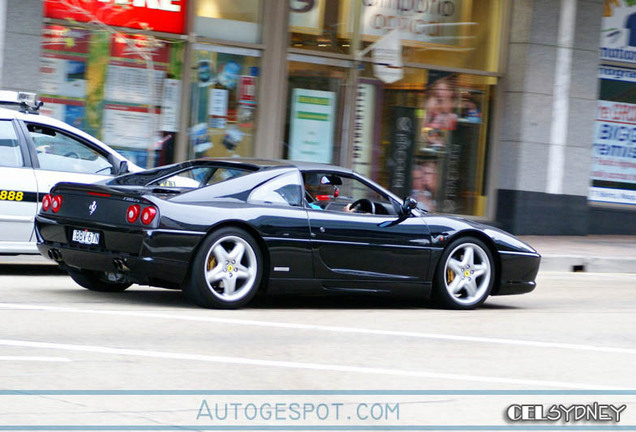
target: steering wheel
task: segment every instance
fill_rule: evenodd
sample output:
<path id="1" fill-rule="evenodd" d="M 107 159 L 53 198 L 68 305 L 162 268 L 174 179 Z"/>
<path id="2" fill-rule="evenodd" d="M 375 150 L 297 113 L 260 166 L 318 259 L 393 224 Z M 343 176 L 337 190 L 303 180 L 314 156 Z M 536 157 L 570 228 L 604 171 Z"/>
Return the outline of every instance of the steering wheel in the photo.
<path id="1" fill-rule="evenodd" d="M 63 155 L 66 157 L 78 159 L 80 158 L 78 153 L 74 151 L 71 151 Z"/>
<path id="2" fill-rule="evenodd" d="M 353 212 L 358 213 L 368 213 L 375 214 L 375 204 L 371 200 L 364 198 L 356 200 L 349 207 Z"/>

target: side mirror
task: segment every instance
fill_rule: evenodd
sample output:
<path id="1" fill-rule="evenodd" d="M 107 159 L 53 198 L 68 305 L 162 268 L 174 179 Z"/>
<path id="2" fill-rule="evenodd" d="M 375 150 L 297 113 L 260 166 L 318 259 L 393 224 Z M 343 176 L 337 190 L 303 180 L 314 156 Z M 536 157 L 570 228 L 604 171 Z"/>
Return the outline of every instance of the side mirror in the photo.
<path id="1" fill-rule="evenodd" d="M 121 161 L 119 165 L 118 175 L 124 174 L 129 172 L 129 168 L 128 163 L 127 161 Z"/>
<path id="2" fill-rule="evenodd" d="M 411 197 L 408 197 L 404 199 L 402 206 L 403 215 L 404 214 L 410 214 L 411 210 L 416 209 L 418 204 L 415 199 Z"/>

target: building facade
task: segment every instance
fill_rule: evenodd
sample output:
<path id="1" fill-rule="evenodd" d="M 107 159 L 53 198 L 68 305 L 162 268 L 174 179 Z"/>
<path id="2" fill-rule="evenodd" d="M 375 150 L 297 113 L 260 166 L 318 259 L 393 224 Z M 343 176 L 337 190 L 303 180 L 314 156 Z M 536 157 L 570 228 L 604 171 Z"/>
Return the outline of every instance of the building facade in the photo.
<path id="1" fill-rule="evenodd" d="M 616 185 L 598 165 L 623 161 L 599 153 L 598 130 L 604 127 L 597 117 L 598 107 L 625 102 L 629 82 L 600 101 L 604 80 L 599 78 L 599 48 L 608 6 L 601 0 L 99 0 L 0 0 L 0 53 L 0 89 L 38 90 L 46 113 L 76 125 L 108 143 L 139 164 L 150 166 L 202 156 L 241 156 L 308 160 L 349 166 L 403 196 L 412 195 L 429 210 L 457 214 L 494 223 L 517 234 L 636 233 L 636 207 L 615 198 L 630 188 L 631 180 Z M 616 20 L 630 12 L 631 5 L 610 3 Z M 612 60 L 609 67 L 629 70 L 629 62 Z M 602 197 L 611 187 L 618 193 L 613 199 Z"/>

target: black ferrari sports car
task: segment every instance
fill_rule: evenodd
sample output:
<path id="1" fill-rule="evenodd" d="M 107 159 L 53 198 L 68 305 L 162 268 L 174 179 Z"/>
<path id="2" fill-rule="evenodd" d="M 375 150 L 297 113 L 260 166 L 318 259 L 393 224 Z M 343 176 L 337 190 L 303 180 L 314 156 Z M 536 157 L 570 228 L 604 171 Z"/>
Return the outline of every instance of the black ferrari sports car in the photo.
<path id="1" fill-rule="evenodd" d="M 448 308 L 471 309 L 481 305 L 489 295 L 524 294 L 533 290 L 541 256 L 531 247 L 505 231 L 453 216 L 426 214 L 411 197 L 403 201 L 379 185 L 348 169 L 323 164 L 245 159 L 200 159 L 125 175 L 95 184 L 58 183 L 44 199 L 35 225 L 40 253 L 57 262 L 80 285 L 93 291 L 123 291 L 133 283 L 179 289 L 192 301 L 204 307 L 235 308 L 247 304 L 258 291 L 296 293 L 390 293 L 430 297 Z"/>

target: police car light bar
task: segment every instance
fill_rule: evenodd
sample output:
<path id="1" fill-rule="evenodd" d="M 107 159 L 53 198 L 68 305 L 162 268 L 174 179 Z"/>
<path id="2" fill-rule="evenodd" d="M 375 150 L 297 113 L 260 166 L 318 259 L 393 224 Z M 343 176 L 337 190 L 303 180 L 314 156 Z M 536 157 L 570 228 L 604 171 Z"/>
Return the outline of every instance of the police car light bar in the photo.
<path id="1" fill-rule="evenodd" d="M 0 104 L 15 105 L 19 105 L 22 112 L 37 113 L 39 109 L 43 104 L 41 101 L 37 101 L 37 97 L 36 93 L 15 91 L 0 90 Z"/>

